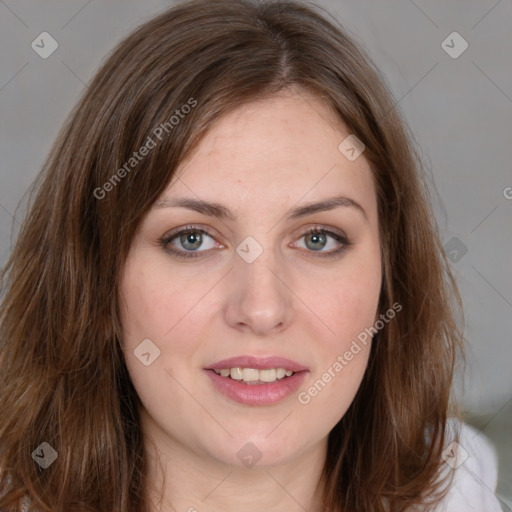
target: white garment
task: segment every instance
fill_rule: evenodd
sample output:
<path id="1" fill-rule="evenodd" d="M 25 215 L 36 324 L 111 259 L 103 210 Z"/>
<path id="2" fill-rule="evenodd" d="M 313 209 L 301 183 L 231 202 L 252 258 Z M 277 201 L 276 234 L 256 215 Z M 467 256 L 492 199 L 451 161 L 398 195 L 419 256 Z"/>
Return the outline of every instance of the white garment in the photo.
<path id="1" fill-rule="evenodd" d="M 454 427 L 460 431 L 459 447 L 453 445 L 454 451 L 450 455 L 451 449 L 445 450 L 445 456 L 454 455 L 456 457 L 448 457 L 451 467 L 447 463 L 447 471 L 454 471 L 452 484 L 445 498 L 436 509 L 436 512 L 502 512 L 502 508 L 495 494 L 497 482 L 497 457 L 494 447 L 486 437 L 470 426 L 451 419 L 449 423 L 449 432 L 453 432 Z M 447 442 L 447 447 L 451 444 Z"/>

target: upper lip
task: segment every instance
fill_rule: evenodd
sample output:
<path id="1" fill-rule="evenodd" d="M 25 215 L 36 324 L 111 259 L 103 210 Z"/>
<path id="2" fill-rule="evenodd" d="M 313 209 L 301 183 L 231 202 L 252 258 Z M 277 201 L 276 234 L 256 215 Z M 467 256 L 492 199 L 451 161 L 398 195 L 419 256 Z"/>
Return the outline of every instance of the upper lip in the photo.
<path id="1" fill-rule="evenodd" d="M 308 368 L 292 360 L 286 358 L 275 356 L 263 357 L 259 357 L 247 355 L 243 355 L 222 360 L 214 363 L 205 368 L 215 370 L 227 369 L 239 367 L 242 368 L 249 368 L 261 370 L 276 368 L 282 368 L 296 372 L 308 370 Z"/>

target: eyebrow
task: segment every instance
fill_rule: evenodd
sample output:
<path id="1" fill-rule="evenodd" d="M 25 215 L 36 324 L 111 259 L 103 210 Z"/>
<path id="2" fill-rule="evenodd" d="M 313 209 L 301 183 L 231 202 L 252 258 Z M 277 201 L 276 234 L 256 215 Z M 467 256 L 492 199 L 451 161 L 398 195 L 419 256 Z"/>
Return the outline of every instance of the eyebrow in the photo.
<path id="1" fill-rule="evenodd" d="M 165 198 L 155 203 L 154 208 L 181 207 L 196 211 L 202 214 L 219 218 L 235 221 L 238 215 L 222 204 L 215 202 L 209 202 L 202 200 L 191 198 Z M 292 220 L 306 216 L 317 212 L 328 211 L 340 207 L 350 207 L 355 209 L 361 213 L 368 220 L 365 210 L 359 203 L 352 199 L 343 196 L 329 198 L 318 202 L 313 202 L 291 209 L 285 216 L 287 220 Z"/>

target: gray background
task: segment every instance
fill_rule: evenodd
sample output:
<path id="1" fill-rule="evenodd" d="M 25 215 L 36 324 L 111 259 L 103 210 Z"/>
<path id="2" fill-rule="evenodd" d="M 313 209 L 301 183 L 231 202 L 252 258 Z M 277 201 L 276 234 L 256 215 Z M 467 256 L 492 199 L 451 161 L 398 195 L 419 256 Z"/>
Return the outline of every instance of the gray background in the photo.
<path id="1" fill-rule="evenodd" d="M 397 103 L 422 149 L 425 160 L 431 168 L 439 195 L 433 199 L 443 241 L 451 255 L 465 305 L 468 346 L 468 367 L 463 381 L 458 380 L 457 393 L 463 401 L 468 422 L 480 429 L 497 447 L 500 464 L 498 494 L 505 510 L 512 510 L 512 349 L 511 345 L 512 287 L 511 257 L 512 247 L 512 2 L 508 0 L 385 0 L 318 0 L 318 4 L 332 13 L 368 52 L 389 82 Z M 116 43 L 138 25 L 171 5 L 172 1 L 96 0 L 0 0 L 0 266 L 5 264 L 25 209 L 26 199 L 23 195 L 38 172 L 64 119 L 106 55 Z M 49 58 L 43 59 L 32 49 L 31 44 L 42 31 L 49 32 L 60 46 Z M 442 42 L 456 30 L 470 45 L 458 58 L 453 58 L 442 48 Z M 454 50 L 461 48 L 460 41 L 447 39 Z"/>

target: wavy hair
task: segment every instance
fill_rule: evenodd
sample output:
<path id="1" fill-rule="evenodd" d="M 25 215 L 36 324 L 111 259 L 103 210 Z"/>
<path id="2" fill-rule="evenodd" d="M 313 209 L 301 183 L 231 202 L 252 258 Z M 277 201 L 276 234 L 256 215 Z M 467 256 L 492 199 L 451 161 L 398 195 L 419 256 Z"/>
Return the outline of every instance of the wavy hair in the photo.
<path id="1" fill-rule="evenodd" d="M 330 433 L 324 471 L 323 511 L 400 512 L 414 506 L 433 507 L 447 491 L 441 475 L 441 454 L 446 441 L 453 375 L 463 352 L 463 333 L 456 314 L 463 311 L 459 293 L 440 241 L 425 170 L 414 140 L 393 99 L 389 86 L 354 36 L 315 5 L 292 1 L 220 0 L 192 0 L 178 4 L 147 21 L 120 43 L 99 69 L 65 123 L 31 191 L 29 206 L 9 259 L 1 275 L 3 298 L 0 311 L 0 508 L 19 511 L 26 496 L 35 510 L 58 511 L 144 512 L 150 510 L 145 477 L 147 470 L 139 418 L 140 400 L 130 380 L 120 345 L 119 280 L 133 237 L 142 218 L 170 182 L 177 167 L 194 149 L 219 117 L 254 100 L 262 100 L 292 86 L 321 99 L 364 144 L 377 192 L 383 271 L 379 308 L 384 313 L 397 301 L 404 309 L 380 331 L 371 351 L 366 373 L 351 407 Z M 44 470 L 30 456 L 43 441 L 53 446 L 59 457 Z M 165 129 L 157 146 L 136 162 L 131 160 L 158 128 Z"/>

